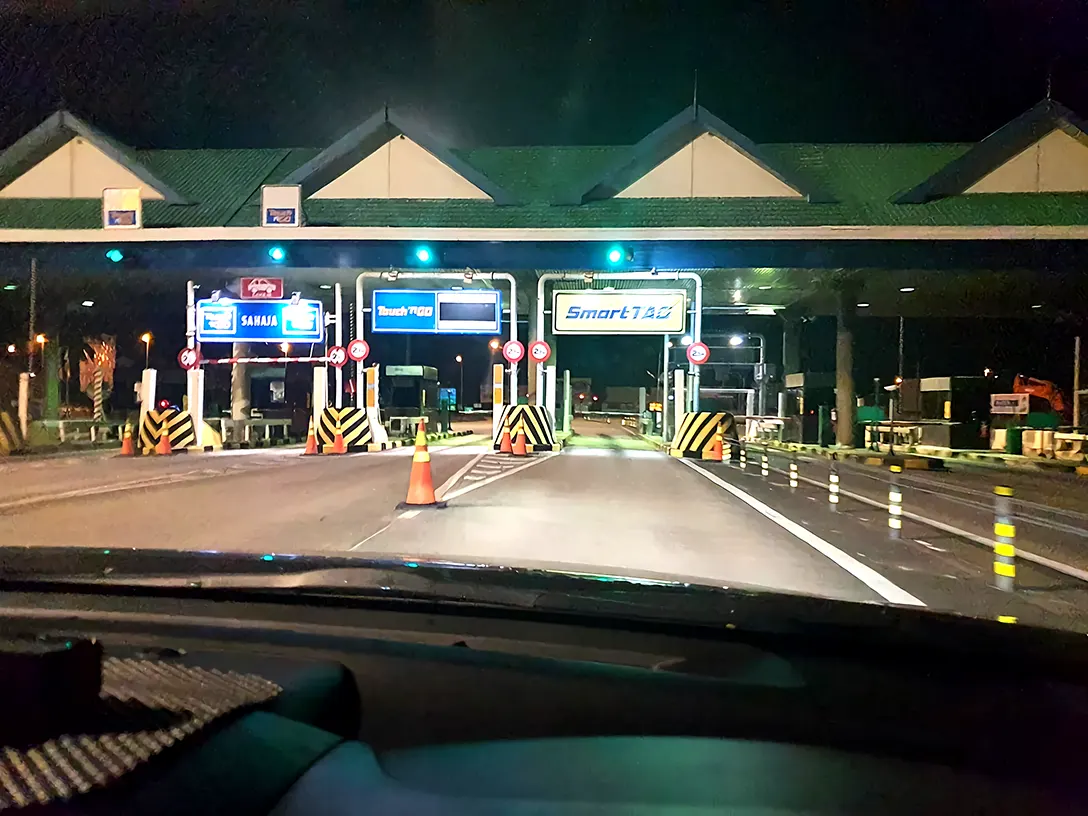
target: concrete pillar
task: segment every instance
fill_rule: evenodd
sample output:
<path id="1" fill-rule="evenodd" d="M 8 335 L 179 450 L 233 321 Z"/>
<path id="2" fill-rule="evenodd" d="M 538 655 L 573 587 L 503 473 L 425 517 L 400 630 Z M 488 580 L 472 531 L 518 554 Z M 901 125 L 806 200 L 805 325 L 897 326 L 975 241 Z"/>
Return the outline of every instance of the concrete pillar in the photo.
<path id="1" fill-rule="evenodd" d="M 836 350 L 836 443 L 841 446 L 853 447 L 856 416 L 856 397 L 853 370 L 853 330 L 856 317 L 857 287 L 852 281 L 842 281 L 838 287 Z"/>
<path id="2" fill-rule="evenodd" d="M 244 420 L 250 418 L 251 399 L 250 380 L 250 366 L 243 364 L 233 364 L 231 371 L 231 420 Z M 234 343 L 232 347 L 232 357 L 242 357 L 250 355 L 250 345 L 245 343 Z"/>
<path id="3" fill-rule="evenodd" d="M 800 373 L 802 369 L 801 365 L 801 341 L 802 321 L 799 316 L 789 315 L 783 315 L 783 345 L 782 368 L 783 377 L 788 374 Z"/>
<path id="4" fill-rule="evenodd" d="M 49 420 L 58 420 L 60 416 L 60 349 L 57 342 L 45 344 L 42 353 L 42 368 L 40 376 L 44 378 L 44 400 L 42 418 Z"/>

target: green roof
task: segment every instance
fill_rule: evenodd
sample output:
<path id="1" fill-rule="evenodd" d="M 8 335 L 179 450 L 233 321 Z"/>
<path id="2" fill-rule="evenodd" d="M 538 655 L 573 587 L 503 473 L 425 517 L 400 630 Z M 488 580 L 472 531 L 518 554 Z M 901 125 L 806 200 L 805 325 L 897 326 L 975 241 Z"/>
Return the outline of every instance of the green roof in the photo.
<path id="1" fill-rule="evenodd" d="M 760 152 L 777 166 L 827 192 L 834 204 L 785 199 L 606 199 L 575 205 L 559 203 L 622 160 L 630 147 L 523 147 L 483 148 L 460 152 L 458 156 L 522 203 L 502 206 L 479 200 L 311 200 L 304 203 L 307 224 L 328 226 L 541 227 L 678 227 L 868 225 L 1088 225 L 1088 194 L 997 194 L 957 195 L 920 204 L 893 204 L 895 196 L 918 185 L 972 148 L 967 144 L 760 145 Z M 136 150 L 137 160 L 191 203 L 145 202 L 144 222 L 147 227 L 257 226 L 260 185 L 280 181 L 322 152 L 314 149 L 206 150 Z M 101 223 L 101 205 L 96 200 L 42 200 L 0 199 L 0 228 L 98 228 Z"/>

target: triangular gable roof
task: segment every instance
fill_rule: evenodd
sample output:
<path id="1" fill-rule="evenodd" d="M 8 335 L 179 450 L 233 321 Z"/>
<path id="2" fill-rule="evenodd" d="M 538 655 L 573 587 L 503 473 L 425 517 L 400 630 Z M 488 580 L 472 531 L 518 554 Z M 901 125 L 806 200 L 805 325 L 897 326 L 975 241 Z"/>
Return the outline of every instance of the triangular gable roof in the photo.
<path id="1" fill-rule="evenodd" d="M 392 109 L 384 108 L 361 123 L 311 160 L 285 178 L 282 183 L 301 185 L 303 198 L 308 198 L 347 172 L 398 135 L 403 135 L 433 155 L 443 164 L 488 195 L 497 204 L 513 204 L 518 202 L 512 196 L 458 156 L 435 136 L 416 126 L 408 123 Z"/>
<path id="2" fill-rule="evenodd" d="M 993 133 L 915 187 L 899 194 L 892 200 L 899 204 L 918 204 L 937 199 L 961 194 L 992 172 L 1054 131 L 1059 130 L 1082 140 L 1088 140 L 1088 126 L 1068 108 L 1047 98 Z"/>
<path id="3" fill-rule="evenodd" d="M 776 167 L 773 162 L 763 156 L 755 143 L 701 106 L 688 107 L 645 137 L 631 148 L 629 155 L 612 167 L 601 177 L 572 197 L 572 204 L 610 198 L 624 190 L 702 135 L 708 133 L 722 140 L 758 166 L 812 202 L 831 202 L 831 197 L 814 188 L 812 184 Z"/>
<path id="4" fill-rule="evenodd" d="M 164 201 L 173 204 L 187 204 L 191 203 L 153 173 L 137 159 L 131 150 L 85 122 L 70 112 L 62 110 L 53 114 L 35 128 L 0 153 L 0 185 L 6 185 L 20 177 L 74 138 L 81 137 L 119 165 L 123 167 L 142 182 L 162 195 Z"/>

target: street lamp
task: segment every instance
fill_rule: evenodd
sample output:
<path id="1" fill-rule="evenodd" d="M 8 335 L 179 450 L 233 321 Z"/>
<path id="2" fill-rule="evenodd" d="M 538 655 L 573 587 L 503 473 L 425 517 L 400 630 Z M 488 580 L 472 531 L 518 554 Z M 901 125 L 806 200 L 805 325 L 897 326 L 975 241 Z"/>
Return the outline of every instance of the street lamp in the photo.
<path id="1" fill-rule="evenodd" d="M 46 335 L 40 333 L 35 336 L 35 342 L 41 346 L 44 346 L 47 341 Z"/>
<path id="2" fill-rule="evenodd" d="M 280 351 L 285 355 L 289 353 L 290 349 L 290 343 L 286 342 L 281 342 L 279 346 Z"/>
<path id="3" fill-rule="evenodd" d="M 149 351 L 153 338 L 152 334 L 149 332 L 145 332 L 140 336 L 140 340 L 145 344 L 145 369 L 149 369 Z"/>
<path id="4" fill-rule="evenodd" d="M 688 335 L 684 335 L 681 339 L 681 345 L 685 347 L 692 345 L 693 341 L 692 336 Z"/>
<path id="5" fill-rule="evenodd" d="M 464 390 L 464 379 L 463 356 L 459 354 L 454 358 L 459 365 L 460 373 L 460 385 L 457 396 L 457 400 L 462 408 L 464 404 L 463 392 Z"/>
<path id="6" fill-rule="evenodd" d="M 497 351 L 500 347 L 501 344 L 499 338 L 492 338 L 489 342 L 489 347 L 491 351 Z"/>
<path id="7" fill-rule="evenodd" d="M 757 387 L 757 397 L 758 401 L 757 412 L 758 416 L 764 416 L 766 411 L 766 370 L 765 359 L 766 343 L 763 334 L 749 333 L 745 335 L 736 334 L 728 337 L 728 346 L 736 348 L 745 345 L 746 340 L 753 338 L 758 341 L 758 358 L 753 368 L 754 376 Z"/>

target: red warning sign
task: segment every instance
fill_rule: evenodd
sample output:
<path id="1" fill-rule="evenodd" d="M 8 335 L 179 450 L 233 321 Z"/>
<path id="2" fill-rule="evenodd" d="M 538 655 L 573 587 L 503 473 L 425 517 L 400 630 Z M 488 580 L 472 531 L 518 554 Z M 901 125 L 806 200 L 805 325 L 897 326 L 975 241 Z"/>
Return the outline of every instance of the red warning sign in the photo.
<path id="1" fill-rule="evenodd" d="M 703 342 L 695 342 L 687 347 L 687 359 L 693 364 L 698 365 L 702 365 L 708 360 L 710 355 L 709 349 Z"/>
<path id="2" fill-rule="evenodd" d="M 356 362 L 361 362 L 366 359 L 369 354 L 370 350 L 368 343 L 361 339 L 351 340 L 346 349 L 348 358 Z"/>
<path id="3" fill-rule="evenodd" d="M 188 370 L 196 368 L 200 361 L 200 356 L 197 349 L 187 347 L 178 352 L 177 359 L 179 364 L 183 369 Z"/>
<path id="4" fill-rule="evenodd" d="M 544 363 L 550 358 L 551 352 L 549 344 L 542 340 L 537 340 L 530 344 L 528 348 L 528 352 L 531 360 L 537 363 Z"/>
<path id="5" fill-rule="evenodd" d="M 503 356 L 508 362 L 516 364 L 524 358 L 525 354 L 525 348 L 523 344 L 515 340 L 509 340 L 503 347 Z"/>
<path id="6" fill-rule="evenodd" d="M 328 349 L 326 356 L 329 364 L 336 368 L 340 368 L 344 366 L 348 359 L 347 350 L 341 346 L 333 346 Z"/>

